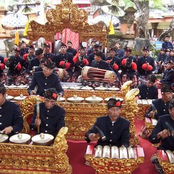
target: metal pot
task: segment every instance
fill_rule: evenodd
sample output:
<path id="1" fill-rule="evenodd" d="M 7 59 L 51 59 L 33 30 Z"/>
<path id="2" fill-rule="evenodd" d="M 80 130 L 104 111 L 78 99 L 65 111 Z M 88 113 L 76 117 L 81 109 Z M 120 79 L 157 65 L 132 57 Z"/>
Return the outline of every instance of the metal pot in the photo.
<path id="1" fill-rule="evenodd" d="M 54 139 L 54 136 L 50 134 L 41 133 L 41 134 L 36 135 L 32 137 L 32 141 L 34 145 L 41 145 L 48 146 L 52 144 Z"/>
<path id="2" fill-rule="evenodd" d="M 31 137 L 29 134 L 21 133 L 17 134 L 16 134 L 10 137 L 9 141 L 12 143 L 21 144 L 29 144 Z"/>

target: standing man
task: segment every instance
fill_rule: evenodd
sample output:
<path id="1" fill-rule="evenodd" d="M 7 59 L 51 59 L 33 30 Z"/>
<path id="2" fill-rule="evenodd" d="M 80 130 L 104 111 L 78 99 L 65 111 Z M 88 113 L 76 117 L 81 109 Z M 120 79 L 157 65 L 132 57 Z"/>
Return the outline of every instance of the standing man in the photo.
<path id="1" fill-rule="evenodd" d="M 143 56 L 139 58 L 137 62 L 138 74 L 140 76 L 144 76 L 142 77 L 147 78 L 148 75 L 151 74 L 153 73 L 151 72 L 155 70 L 155 65 L 154 60 L 153 58 L 149 56 L 149 51 L 148 47 L 143 47 Z"/>
<path id="2" fill-rule="evenodd" d="M 124 49 L 123 51 L 120 47 L 120 43 L 116 43 L 115 46 L 115 52 L 117 53 L 114 55 L 120 59 L 122 59 L 124 56 L 124 52 L 125 54 Z"/>
<path id="3" fill-rule="evenodd" d="M 110 98 L 107 103 L 108 115 L 106 116 L 98 117 L 92 128 L 85 134 L 85 138 L 88 143 L 91 141 L 96 141 L 97 139 L 97 145 L 101 145 L 103 146 L 108 145 L 120 147 L 123 146 L 128 147 L 129 145 L 130 132 L 129 131 L 130 122 L 120 116 L 121 110 L 121 103 L 120 101 L 113 98 Z M 106 137 L 107 138 L 103 141 L 100 136 L 99 138 L 98 132 L 99 133 L 96 127 L 97 126 L 103 132 Z"/>
<path id="4" fill-rule="evenodd" d="M 67 43 L 67 52 L 71 53 L 72 55 L 73 53 L 73 57 L 77 54 L 77 50 L 72 47 L 72 43 L 73 42 L 69 41 Z"/>
<path id="5" fill-rule="evenodd" d="M 172 44 L 169 40 L 170 40 L 170 36 L 166 35 L 164 41 L 163 45 L 162 43 L 162 48 L 163 48 L 169 51 L 173 49 L 173 45 Z"/>
<path id="6" fill-rule="evenodd" d="M 68 74 L 70 77 L 71 79 L 72 75 L 73 59 L 73 54 L 68 52 L 67 51 L 67 46 L 63 43 L 62 42 L 60 49 L 60 53 L 54 57 L 53 62 L 55 62 L 56 67 L 64 69 L 68 72 Z"/>
<path id="7" fill-rule="evenodd" d="M 52 59 L 46 59 L 45 63 L 42 66 L 43 71 L 41 71 L 34 73 L 34 74 L 31 84 L 28 89 L 29 94 L 31 95 L 35 94 L 38 95 L 43 96 L 46 90 L 50 88 L 55 88 L 57 92 L 59 95 L 63 95 L 64 92 L 60 83 L 60 81 L 57 75 L 53 73 L 53 69 L 55 68 L 55 63 L 50 60 Z M 35 92 L 35 86 L 37 90 Z"/>
<path id="8" fill-rule="evenodd" d="M 120 65 L 120 59 L 119 58 L 115 56 L 115 49 L 113 48 L 112 47 L 109 51 L 109 57 L 106 58 L 106 62 L 110 63 L 109 64 L 115 72 L 118 76 L 118 72 Z"/>
<path id="9" fill-rule="evenodd" d="M 128 80 L 132 80 L 133 82 L 133 86 L 136 86 L 137 84 L 137 76 L 136 78 L 137 72 L 137 68 L 136 59 L 133 55 L 132 57 L 132 50 L 128 47 L 126 47 L 125 50 L 125 55 L 123 59 L 121 59 L 120 67 L 122 71 L 121 74 L 121 79 L 122 83 L 126 82 Z"/>
<path id="10" fill-rule="evenodd" d="M 23 126 L 23 120 L 19 106 L 13 102 L 7 101 L 5 97 L 6 97 L 6 89 L 4 85 L 2 84 L 0 84 L 0 130 L 1 132 L 10 136 L 16 133 L 18 133 L 22 130 Z"/>
<path id="11" fill-rule="evenodd" d="M 34 67 L 38 67 L 40 64 L 40 62 L 43 57 L 43 49 L 40 48 L 35 51 L 36 58 L 30 60 L 29 63 L 28 68 L 28 72 L 34 71 L 33 70 Z"/>
<path id="12" fill-rule="evenodd" d="M 52 62 L 53 60 L 55 55 L 54 54 L 50 52 L 50 44 L 48 43 L 44 43 L 43 55 L 46 59 L 51 58 Z"/>
<path id="13" fill-rule="evenodd" d="M 15 78 L 21 74 L 22 70 L 23 69 L 25 65 L 25 61 L 20 57 L 20 50 L 19 48 L 15 48 L 14 50 L 14 54 L 15 55 L 11 56 L 10 57 L 6 62 L 6 66 L 9 68 L 7 73 L 8 77 L 8 84 L 11 85 L 13 83 L 15 83 Z"/>
<path id="14" fill-rule="evenodd" d="M 34 112 L 32 121 L 30 125 L 31 129 L 36 130 L 36 129 L 39 125 L 40 129 L 40 133 L 46 133 L 51 134 L 55 137 L 61 128 L 65 126 L 65 119 L 64 121 L 65 115 L 65 110 L 56 104 L 57 98 L 57 91 L 54 89 L 56 88 L 50 88 L 46 90 L 44 94 L 44 102 L 43 102 L 39 104 L 40 117 L 38 120 L 37 115 L 37 106 L 34 107 Z"/>

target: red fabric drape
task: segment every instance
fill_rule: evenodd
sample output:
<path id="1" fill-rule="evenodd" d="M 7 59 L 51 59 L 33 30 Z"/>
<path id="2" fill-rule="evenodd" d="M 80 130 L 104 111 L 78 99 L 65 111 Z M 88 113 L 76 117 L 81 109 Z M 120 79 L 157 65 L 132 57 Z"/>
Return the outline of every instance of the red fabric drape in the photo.
<path id="1" fill-rule="evenodd" d="M 62 33 L 62 42 L 66 44 L 67 44 L 67 41 L 71 41 L 73 44 L 73 48 L 78 49 L 79 45 L 79 34 L 74 32 L 69 29 L 64 29 Z"/>

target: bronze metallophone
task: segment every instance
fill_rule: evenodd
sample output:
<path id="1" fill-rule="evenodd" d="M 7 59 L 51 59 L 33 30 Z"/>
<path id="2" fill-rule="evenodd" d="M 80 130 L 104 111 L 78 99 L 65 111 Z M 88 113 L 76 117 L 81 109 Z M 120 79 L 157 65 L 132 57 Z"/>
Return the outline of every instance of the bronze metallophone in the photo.
<path id="1" fill-rule="evenodd" d="M 158 154 L 158 158 L 159 162 L 162 167 L 163 170 L 165 174 L 173 174 L 174 172 L 174 152 L 173 152 L 169 150 L 163 151 L 165 150 L 158 150 L 157 153 Z"/>
<path id="2" fill-rule="evenodd" d="M 87 164 L 91 166 L 95 169 L 96 173 L 97 174 L 129 174 L 133 172 L 137 167 L 138 169 L 138 164 L 143 163 L 144 161 L 144 153 L 143 148 L 139 147 L 131 148 L 133 147 L 127 147 L 129 148 L 123 147 L 109 146 L 105 146 L 103 147 L 99 145 L 95 149 L 93 145 L 88 145 L 87 147 L 85 156 Z"/>

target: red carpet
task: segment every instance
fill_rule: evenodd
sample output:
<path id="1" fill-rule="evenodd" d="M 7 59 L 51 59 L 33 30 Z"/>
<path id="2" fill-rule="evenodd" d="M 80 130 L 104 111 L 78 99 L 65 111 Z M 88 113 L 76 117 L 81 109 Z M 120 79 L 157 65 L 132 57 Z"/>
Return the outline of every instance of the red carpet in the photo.
<path id="1" fill-rule="evenodd" d="M 85 165 L 85 161 L 84 157 L 86 149 L 87 144 L 86 141 L 78 141 L 68 140 L 69 149 L 68 150 L 68 154 L 70 162 L 71 166 L 72 164 L 73 174 L 95 174 L 95 172 L 93 168 Z M 154 148 L 148 140 L 142 139 L 140 136 L 139 138 L 140 142 L 140 146 L 142 146 L 144 150 L 145 154 L 145 159 L 144 163 L 139 165 L 139 168 L 134 171 L 133 174 L 156 174 L 158 173 L 153 166 L 150 161 L 150 157 L 155 153 L 156 149 L 157 148 Z M 135 119 L 135 122 L 137 135 L 141 127 L 144 123 L 145 122 L 141 121 Z"/>

